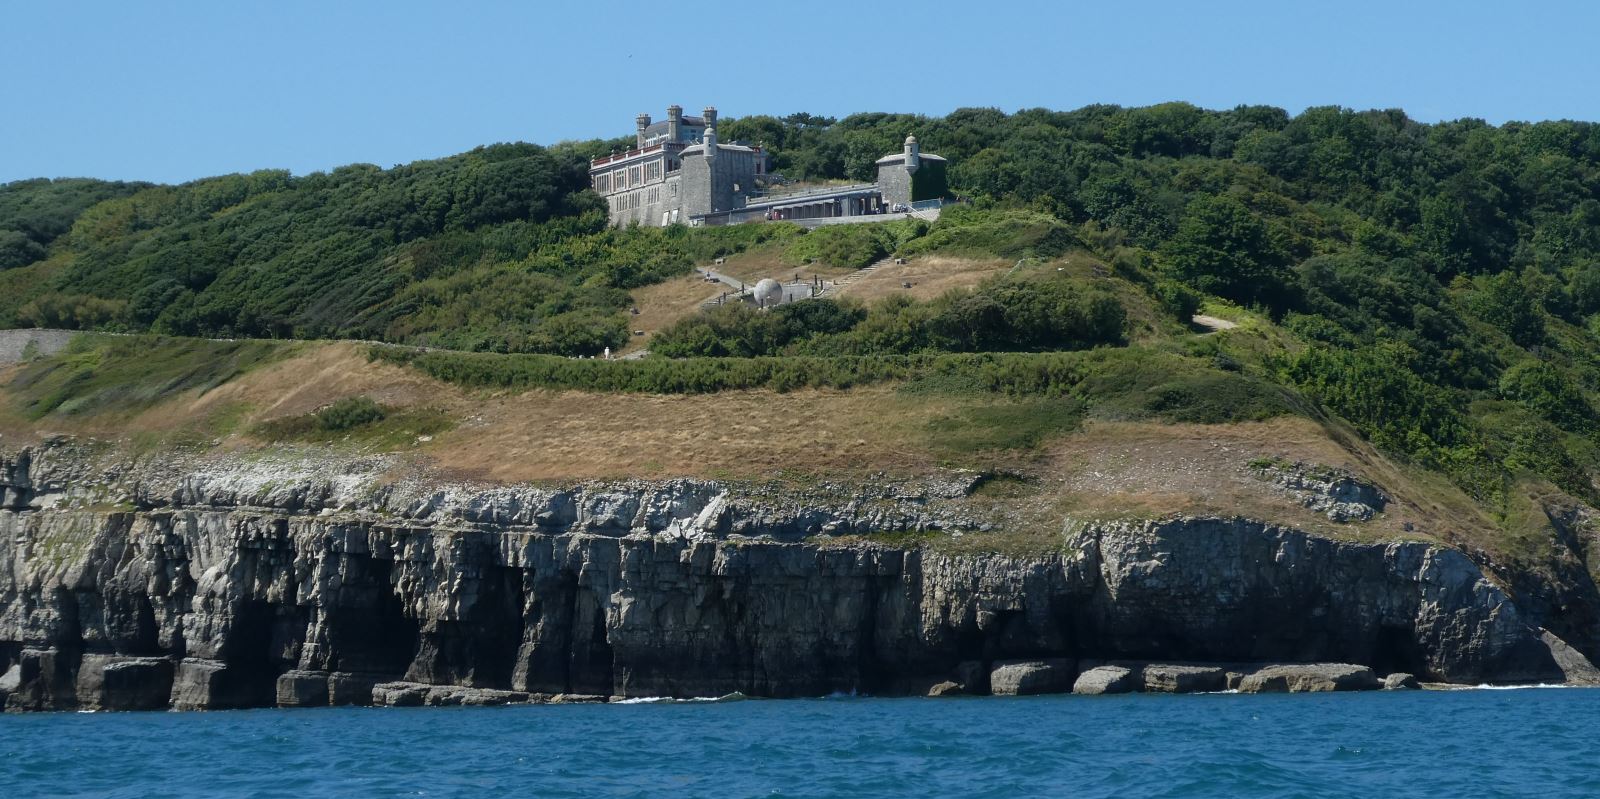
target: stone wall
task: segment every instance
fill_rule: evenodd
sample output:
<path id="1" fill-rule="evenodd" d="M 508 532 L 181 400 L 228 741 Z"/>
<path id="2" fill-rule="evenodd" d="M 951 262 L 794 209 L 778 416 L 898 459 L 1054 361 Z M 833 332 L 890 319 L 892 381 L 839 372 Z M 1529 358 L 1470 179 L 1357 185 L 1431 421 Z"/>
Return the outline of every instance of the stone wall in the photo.
<path id="1" fill-rule="evenodd" d="M 642 226 L 660 227 L 664 225 L 663 218 L 670 221 L 672 212 L 680 209 L 680 197 L 681 173 L 674 172 L 662 181 L 608 196 L 607 201 L 613 205 L 609 216 L 611 224 L 621 227 L 636 223 Z M 618 206 L 634 196 L 639 198 L 639 207 L 624 209 Z M 653 191 L 656 202 L 649 202 Z M 680 221 L 686 221 L 680 212 Z"/>
<path id="2" fill-rule="evenodd" d="M 903 163 L 882 164 L 878 169 L 877 183 L 881 191 L 884 202 L 889 205 L 900 204 L 909 204 L 912 200 L 912 174 L 908 172 Z"/>
<path id="3" fill-rule="evenodd" d="M 744 206 L 747 193 L 753 190 L 759 153 L 740 148 L 724 148 L 714 158 L 706 159 L 702 154 L 692 153 L 682 159 L 683 214 L 688 217 L 733 210 Z"/>

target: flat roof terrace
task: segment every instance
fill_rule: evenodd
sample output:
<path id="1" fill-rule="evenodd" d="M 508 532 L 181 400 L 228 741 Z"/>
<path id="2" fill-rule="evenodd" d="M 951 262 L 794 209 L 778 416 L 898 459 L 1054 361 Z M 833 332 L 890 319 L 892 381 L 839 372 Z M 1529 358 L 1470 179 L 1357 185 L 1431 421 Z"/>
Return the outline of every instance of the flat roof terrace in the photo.
<path id="1" fill-rule="evenodd" d="M 877 183 L 827 187 L 764 197 L 752 197 L 747 200 L 744 210 L 764 210 L 784 207 L 790 205 L 800 205 L 839 199 L 856 197 L 880 193 Z"/>

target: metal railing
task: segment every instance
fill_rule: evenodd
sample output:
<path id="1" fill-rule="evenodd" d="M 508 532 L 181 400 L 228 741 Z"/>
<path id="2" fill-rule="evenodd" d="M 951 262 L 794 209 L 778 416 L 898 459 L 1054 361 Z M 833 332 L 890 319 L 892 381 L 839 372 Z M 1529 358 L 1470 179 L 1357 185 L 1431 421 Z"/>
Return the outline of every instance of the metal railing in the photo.
<path id="1" fill-rule="evenodd" d="M 801 201 L 810 198 L 840 194 L 849 194 L 877 190 L 877 184 L 849 184 L 851 185 L 832 186 L 785 193 L 751 193 L 747 195 L 748 202 L 755 203 L 785 203 L 793 201 Z"/>

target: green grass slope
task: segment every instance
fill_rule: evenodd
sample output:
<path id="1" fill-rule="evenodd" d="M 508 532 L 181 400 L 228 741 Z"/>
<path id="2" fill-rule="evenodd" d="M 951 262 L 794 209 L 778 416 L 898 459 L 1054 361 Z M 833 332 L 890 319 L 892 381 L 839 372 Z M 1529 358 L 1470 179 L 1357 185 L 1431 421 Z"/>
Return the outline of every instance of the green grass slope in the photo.
<path id="1" fill-rule="evenodd" d="M 1084 403 L 1085 412 L 1185 420 L 1285 412 L 1340 418 L 1391 456 L 1444 476 L 1497 513 L 1514 514 L 1530 483 L 1596 505 L 1600 446 L 1600 126 L 1583 122 L 1418 124 L 1400 112 L 1313 108 L 1294 116 L 1266 106 L 1211 111 L 1179 103 L 1142 108 L 1092 106 L 1074 111 L 963 109 L 941 118 L 863 113 L 837 120 L 801 115 L 727 120 L 724 138 L 767 142 L 779 172 L 814 180 L 871 178 L 871 161 L 914 131 L 926 150 L 951 158 L 951 189 L 971 201 L 932 223 L 803 232 L 791 225 L 608 230 L 601 201 L 586 189 L 586 159 L 619 144 L 499 145 L 386 170 L 361 164 L 303 177 L 272 170 L 164 186 L 29 181 L 1 187 L 0 323 L 193 336 L 364 338 L 519 356 L 384 353 L 439 378 L 469 385 L 666 393 L 886 383 Z M 888 254 L 1016 259 L 1017 269 L 935 299 L 822 302 L 760 315 L 736 309 L 681 320 L 656 335 L 654 357 L 636 365 L 569 361 L 627 341 L 630 293 L 721 255 L 765 247 L 785 262 L 859 266 Z M 1207 336 L 1187 324 L 1200 308 L 1241 325 Z M 88 381 L 115 380 L 90 366 Z"/>

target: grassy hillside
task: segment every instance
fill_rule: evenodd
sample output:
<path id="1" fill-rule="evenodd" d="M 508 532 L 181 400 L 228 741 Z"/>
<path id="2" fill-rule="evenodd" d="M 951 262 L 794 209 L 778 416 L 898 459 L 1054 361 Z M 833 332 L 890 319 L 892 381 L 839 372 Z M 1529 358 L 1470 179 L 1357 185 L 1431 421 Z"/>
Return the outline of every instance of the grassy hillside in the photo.
<path id="1" fill-rule="evenodd" d="M 362 165 L 302 177 L 269 171 L 164 187 L 60 180 L 0 186 L 0 323 L 187 336 L 358 338 L 483 352 L 345 349 L 338 369 L 386 375 L 398 392 L 352 433 L 313 414 L 374 388 L 331 371 L 308 377 L 281 364 L 330 355 L 267 346 L 212 352 L 191 343 L 95 339 L 66 354 L 16 368 L 6 379 L 11 430 L 147 428 L 205 430 L 205 441 L 399 444 L 422 428 L 441 432 L 423 455 L 464 471 L 508 479 L 728 470 L 731 474 L 972 465 L 1040 476 L 1064 465 L 1071 442 L 1148 439 L 1150 429 L 1188 430 L 1186 440 L 1227 439 L 1244 425 L 1308 425 L 1323 433 L 1313 450 L 1350 461 L 1458 530 L 1492 530 L 1533 548 L 1556 509 L 1600 505 L 1600 127 L 1586 122 L 1416 124 L 1397 111 L 1203 109 L 1175 104 L 1136 109 L 1096 106 L 1069 112 L 965 109 L 939 119 L 866 113 L 835 121 L 808 116 L 728 120 L 724 138 L 766 141 L 780 171 L 809 180 L 860 179 L 908 133 L 952 161 L 951 186 L 969 201 L 938 220 L 803 231 L 790 225 L 610 230 L 585 180 L 585 159 L 616 144 L 502 145 L 386 170 Z M 724 255 L 741 280 L 803 269 L 834 278 L 891 253 L 911 259 L 903 271 L 832 299 L 757 314 L 738 307 L 701 315 L 690 267 Z M 501 406 L 505 423 L 561 432 L 471 439 L 476 407 Z M 643 328 L 654 355 L 633 363 L 566 358 L 630 344 Z M 169 349 L 179 372 L 144 375 L 134 364 Z M 738 443 L 771 439 L 770 425 L 809 431 L 770 450 Z M 285 402 L 251 381 L 267 374 L 305 401 Z M 1236 325 L 1220 332 L 1190 323 L 1197 311 Z M 619 431 L 661 426 L 641 449 Z M 1122 492 L 1120 503 L 1155 508 L 1164 501 Z M 1262 458 L 1285 455 L 1252 437 Z M 538 453 L 565 452 L 565 468 Z"/>

